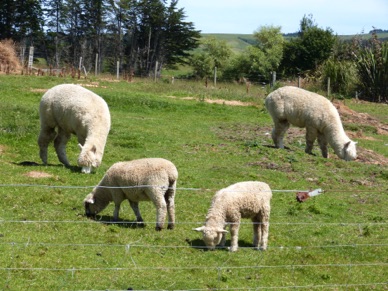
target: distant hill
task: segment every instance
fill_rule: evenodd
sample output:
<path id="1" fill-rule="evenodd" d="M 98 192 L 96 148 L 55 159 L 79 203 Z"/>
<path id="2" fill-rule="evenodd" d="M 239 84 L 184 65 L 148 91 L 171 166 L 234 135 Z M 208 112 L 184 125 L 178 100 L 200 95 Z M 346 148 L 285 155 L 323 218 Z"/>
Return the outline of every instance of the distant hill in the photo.
<path id="1" fill-rule="evenodd" d="M 255 38 L 254 40 L 253 34 L 232 34 L 224 33 L 226 34 L 218 33 L 216 34 L 200 34 L 204 38 L 211 38 L 213 37 L 217 39 L 224 40 L 231 47 L 234 52 L 240 52 L 244 50 L 247 46 L 255 43 Z M 388 30 L 378 30 L 377 33 L 379 39 L 384 41 L 388 40 Z M 349 40 L 353 39 L 356 35 L 339 35 L 338 37 L 343 40 Z M 371 32 L 357 35 L 364 39 L 369 39 L 371 36 Z M 297 36 L 297 33 L 291 33 L 283 35 L 287 39 Z"/>

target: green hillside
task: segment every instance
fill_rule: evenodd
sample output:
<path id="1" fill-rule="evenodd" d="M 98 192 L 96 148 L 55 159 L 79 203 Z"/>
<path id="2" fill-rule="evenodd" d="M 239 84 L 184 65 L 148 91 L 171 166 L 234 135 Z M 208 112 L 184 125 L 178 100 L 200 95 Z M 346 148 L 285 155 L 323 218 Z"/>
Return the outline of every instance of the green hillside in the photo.
<path id="1" fill-rule="evenodd" d="M 213 37 L 217 39 L 226 41 L 231 48 L 236 52 L 240 52 L 244 50 L 247 46 L 255 42 L 253 34 L 227 34 L 229 33 L 221 34 L 202 34 L 202 38 L 211 38 Z M 369 39 L 371 36 L 370 32 L 358 35 L 337 35 L 342 40 L 348 41 L 352 39 L 357 36 L 359 36 L 363 39 Z M 378 32 L 377 35 L 380 40 L 388 40 L 388 32 Z M 284 36 L 287 39 L 291 38 L 290 33 Z"/>

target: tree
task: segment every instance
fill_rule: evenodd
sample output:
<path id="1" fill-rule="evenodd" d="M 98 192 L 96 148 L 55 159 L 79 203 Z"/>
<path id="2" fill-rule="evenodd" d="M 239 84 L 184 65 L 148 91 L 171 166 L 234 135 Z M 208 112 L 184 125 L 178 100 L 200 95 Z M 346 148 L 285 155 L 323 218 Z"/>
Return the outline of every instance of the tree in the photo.
<path id="1" fill-rule="evenodd" d="M 33 38 L 38 36 L 41 34 L 43 25 L 43 12 L 41 8 L 41 0 L 22 0 L 18 1 L 6 0 L 2 0 L 0 7 L 0 39 L 12 38 L 15 41 L 25 43 L 28 38 L 31 44 L 33 42 Z"/>
<path id="2" fill-rule="evenodd" d="M 65 46 L 64 41 L 64 35 L 63 31 L 67 20 L 67 16 L 66 7 L 62 0 L 47 0 L 43 3 L 45 8 L 44 10 L 46 22 L 46 29 L 47 27 L 46 36 L 46 58 L 50 64 L 57 68 L 60 66 L 62 52 Z"/>
<path id="3" fill-rule="evenodd" d="M 225 73 L 225 77 L 229 79 L 239 79 L 243 77 L 252 80 L 267 81 L 271 72 L 277 70 L 281 62 L 283 55 L 283 49 L 284 39 L 281 33 L 281 27 L 269 26 L 263 26 L 253 33 L 256 40 L 255 44 L 248 46 L 242 54 L 231 61 Z"/>
<path id="4" fill-rule="evenodd" d="M 203 40 L 200 46 L 202 50 L 192 55 L 190 63 L 194 70 L 194 73 L 198 78 L 210 77 L 215 67 L 222 72 L 222 70 L 225 66 L 226 62 L 232 54 L 232 50 L 224 40 L 219 40 L 213 37 Z"/>
<path id="5" fill-rule="evenodd" d="M 328 59 L 331 54 L 336 38 L 333 34 L 333 32 L 330 28 L 322 29 L 317 26 L 312 18 L 312 14 L 308 16 L 304 16 L 300 24 L 300 30 L 296 38 L 292 38 L 289 42 L 286 42 L 284 49 L 284 56 L 282 66 L 287 74 L 305 73 L 310 70 L 314 70 L 327 59 Z"/>

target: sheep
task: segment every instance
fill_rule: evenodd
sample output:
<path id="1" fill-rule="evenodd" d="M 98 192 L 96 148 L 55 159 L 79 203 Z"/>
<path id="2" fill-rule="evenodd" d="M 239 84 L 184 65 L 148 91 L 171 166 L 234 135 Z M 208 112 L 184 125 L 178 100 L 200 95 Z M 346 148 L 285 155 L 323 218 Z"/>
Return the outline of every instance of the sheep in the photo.
<path id="1" fill-rule="evenodd" d="M 233 252 L 238 250 L 238 234 L 241 218 L 251 218 L 253 225 L 253 247 L 257 250 L 266 250 L 268 242 L 270 209 L 270 201 L 272 197 L 272 193 L 269 185 L 263 182 L 254 181 L 238 182 L 218 191 L 212 199 L 211 207 L 209 208 L 204 226 L 192 229 L 203 233 L 203 239 L 208 249 L 214 250 L 216 245 L 224 247 L 226 239 L 226 226 L 230 224 L 231 240 L 231 244 L 229 251 Z"/>
<path id="2" fill-rule="evenodd" d="M 328 158 L 328 143 L 333 148 L 337 156 L 342 159 L 348 161 L 357 159 L 356 145 L 357 143 L 349 139 L 344 130 L 341 121 L 338 111 L 328 99 L 322 96 L 297 87 L 285 86 L 274 91 L 267 96 L 265 100 L 265 105 L 271 116 L 274 123 L 274 127 L 272 131 L 272 138 L 276 148 L 284 148 L 283 141 L 284 135 L 291 124 L 302 128 L 306 128 L 306 143 L 305 152 L 311 155 L 314 142 L 317 137 L 323 158 Z"/>
<path id="3" fill-rule="evenodd" d="M 113 201 L 115 205 L 113 216 L 114 221 L 119 220 L 119 213 L 121 202 L 127 199 L 136 216 L 136 219 L 139 224 L 143 224 L 143 219 L 140 213 L 138 205 L 139 201 L 152 201 L 156 207 L 156 230 L 159 231 L 164 227 L 166 212 L 168 212 L 168 229 L 173 229 L 175 222 L 175 205 L 174 200 L 178 176 L 178 172 L 174 164 L 170 161 L 160 158 L 145 158 L 124 162 L 117 162 L 110 167 L 98 185 L 92 192 L 88 194 L 84 200 L 85 213 L 87 217 L 94 216 L 106 208 L 109 202 Z"/>
<path id="4" fill-rule="evenodd" d="M 69 84 L 62 84 L 49 89 L 41 98 L 39 111 L 41 128 L 38 139 L 38 143 L 40 150 L 40 157 L 43 163 L 47 165 L 47 149 L 50 142 L 54 140 L 54 145 L 59 161 L 68 167 L 70 166 L 66 153 L 66 145 L 72 134 L 76 134 L 78 141 L 78 145 L 81 151 L 78 158 L 77 163 L 82 169 L 82 173 L 90 173 L 92 169 L 100 166 L 111 124 L 110 112 L 107 104 L 101 97 L 79 85 Z M 58 127 L 58 133 L 54 130 Z"/>

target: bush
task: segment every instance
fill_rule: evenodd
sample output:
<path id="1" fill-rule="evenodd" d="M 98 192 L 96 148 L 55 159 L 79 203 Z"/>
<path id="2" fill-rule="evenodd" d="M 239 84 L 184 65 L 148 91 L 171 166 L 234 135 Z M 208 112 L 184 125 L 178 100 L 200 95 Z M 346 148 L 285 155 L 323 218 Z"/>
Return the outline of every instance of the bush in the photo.
<path id="1" fill-rule="evenodd" d="M 355 60 L 360 82 L 359 89 L 361 92 L 360 99 L 362 99 L 374 102 L 388 102 L 388 42 L 382 42 L 378 40 L 375 32 L 373 32 L 372 37 L 367 45 L 365 45 L 359 40 L 355 40 L 355 46 L 353 54 Z"/>
<path id="2" fill-rule="evenodd" d="M 3 70 L 2 69 L 8 73 L 20 70 L 21 66 L 21 65 L 16 53 L 15 44 L 12 40 L 4 40 L 0 41 L 0 70 Z"/>

